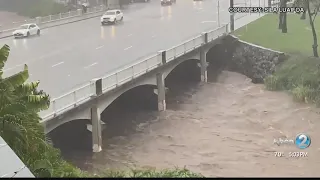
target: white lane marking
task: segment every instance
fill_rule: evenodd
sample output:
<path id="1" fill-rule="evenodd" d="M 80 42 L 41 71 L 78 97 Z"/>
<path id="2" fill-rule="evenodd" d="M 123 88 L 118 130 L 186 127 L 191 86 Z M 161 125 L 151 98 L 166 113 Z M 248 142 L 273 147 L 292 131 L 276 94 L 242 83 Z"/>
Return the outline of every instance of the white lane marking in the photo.
<path id="1" fill-rule="evenodd" d="M 95 49 L 97 50 L 103 48 L 105 46 L 100 46 Z"/>
<path id="2" fill-rule="evenodd" d="M 203 21 L 200 23 L 216 23 L 216 21 Z"/>
<path id="3" fill-rule="evenodd" d="M 98 64 L 97 62 L 96 62 L 92 64 L 88 66 L 83 67 L 86 69 Z"/>
<path id="4" fill-rule="evenodd" d="M 130 49 L 134 46 L 130 46 L 124 49 L 125 51 Z"/>
<path id="5" fill-rule="evenodd" d="M 58 63 L 51 66 L 54 67 L 55 67 L 64 63 L 65 62 L 60 62 Z"/>
<path id="6" fill-rule="evenodd" d="M 134 34 L 129 34 L 128 37 L 132 36 Z"/>

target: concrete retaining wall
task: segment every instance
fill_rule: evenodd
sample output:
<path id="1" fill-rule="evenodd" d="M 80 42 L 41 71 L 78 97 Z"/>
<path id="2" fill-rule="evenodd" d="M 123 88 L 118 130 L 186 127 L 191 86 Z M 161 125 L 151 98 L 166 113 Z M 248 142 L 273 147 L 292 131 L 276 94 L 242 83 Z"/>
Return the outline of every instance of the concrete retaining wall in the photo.
<path id="1" fill-rule="evenodd" d="M 225 69 L 236 72 L 241 73 L 251 78 L 253 83 L 263 83 L 264 78 L 272 74 L 275 70 L 277 65 L 284 61 L 289 57 L 282 52 L 276 51 L 253 44 L 240 40 L 236 36 L 229 35 L 223 39 L 222 43 L 217 46 L 216 49 L 213 49 L 214 54 L 208 55 L 212 57 L 207 57 L 210 64 L 213 66 L 220 67 L 217 69 Z"/>

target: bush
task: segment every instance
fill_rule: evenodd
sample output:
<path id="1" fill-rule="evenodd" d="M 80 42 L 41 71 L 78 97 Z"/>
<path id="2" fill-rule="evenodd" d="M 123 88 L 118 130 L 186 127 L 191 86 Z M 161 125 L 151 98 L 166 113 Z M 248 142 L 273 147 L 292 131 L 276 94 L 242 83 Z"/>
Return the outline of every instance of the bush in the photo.
<path id="1" fill-rule="evenodd" d="M 314 103 L 320 106 L 320 59 L 312 57 L 307 57 L 303 55 L 293 54 L 289 59 L 279 66 L 274 74 L 268 77 L 264 80 L 267 90 L 288 90 L 293 96 L 295 100 L 304 102 L 309 103 Z"/>
<path id="2" fill-rule="evenodd" d="M 134 170 L 134 169 L 127 171 L 117 171 L 107 170 L 103 172 L 99 173 L 101 177 L 132 177 L 136 178 L 145 177 L 155 177 L 172 178 L 177 177 L 181 178 L 190 177 L 205 177 L 200 174 L 194 173 L 185 168 L 181 169 L 180 168 L 176 168 L 174 169 L 166 169 L 159 171 L 152 169 L 146 169 Z"/>

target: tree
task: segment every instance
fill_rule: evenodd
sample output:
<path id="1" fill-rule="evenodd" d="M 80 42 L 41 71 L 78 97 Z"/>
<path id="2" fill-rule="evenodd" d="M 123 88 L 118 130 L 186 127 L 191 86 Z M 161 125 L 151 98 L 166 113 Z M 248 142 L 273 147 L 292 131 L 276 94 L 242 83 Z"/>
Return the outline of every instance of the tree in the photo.
<path id="1" fill-rule="evenodd" d="M 294 2 L 295 6 L 305 7 L 304 8 L 304 12 L 301 17 L 300 19 L 306 19 L 306 18 L 302 16 L 306 16 L 306 12 L 307 14 L 308 12 L 309 22 L 311 28 L 313 39 L 313 46 L 312 44 L 313 53 L 314 57 L 319 57 L 318 52 L 318 48 L 317 35 L 314 24 L 315 20 L 320 8 L 320 1 L 318 0 L 295 0 Z"/>
<path id="2" fill-rule="evenodd" d="M 281 29 L 282 31 L 282 33 L 287 33 L 287 13 L 285 12 L 280 12 L 279 15 L 279 22 L 278 29 Z M 287 6 L 287 0 L 280 0 L 280 6 L 281 10 L 282 8 L 286 8 Z"/>
<path id="3" fill-rule="evenodd" d="M 309 22 L 312 30 L 313 38 L 313 44 L 312 46 L 314 57 L 319 57 L 318 52 L 318 51 L 317 34 L 315 29 L 314 22 L 320 7 L 320 5 L 319 1 L 313 3 L 316 3 L 312 5 L 314 5 L 314 7 L 315 7 L 313 12 L 311 12 L 310 4 L 310 0 L 304 0 L 306 1 L 306 5 L 309 18 Z"/>
<path id="4" fill-rule="evenodd" d="M 40 81 L 32 82 L 26 82 L 29 76 L 27 64 L 25 65 L 24 70 L 16 74 L 9 77 L 3 77 L 3 69 L 8 58 L 10 50 L 9 46 L 5 45 L 0 49 L 0 134 L 3 138 L 25 164 L 33 173 L 37 177 L 53 177 L 70 176 L 76 177 L 79 172 L 60 158 L 60 152 L 49 144 L 44 132 L 44 129 L 39 122 L 41 119 L 37 113 L 48 108 L 50 104 L 50 97 L 41 90 L 39 92 L 37 89 Z M 66 171 L 65 168 L 69 168 Z"/>

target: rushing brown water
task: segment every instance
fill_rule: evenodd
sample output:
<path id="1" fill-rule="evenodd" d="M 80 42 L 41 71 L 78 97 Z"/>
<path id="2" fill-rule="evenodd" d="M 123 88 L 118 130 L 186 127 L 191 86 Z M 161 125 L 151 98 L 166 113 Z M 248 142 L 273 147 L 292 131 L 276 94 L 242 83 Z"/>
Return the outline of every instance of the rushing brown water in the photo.
<path id="1" fill-rule="evenodd" d="M 250 79 L 238 73 L 224 71 L 219 76 L 217 81 L 212 83 L 193 85 L 191 89 L 185 90 L 183 94 L 174 98 L 168 98 L 168 111 L 161 113 L 152 112 L 148 113 L 129 114 L 127 118 L 136 119 L 144 119 L 144 121 L 134 123 L 134 131 L 104 139 L 104 148 L 103 152 L 91 155 L 78 153 L 68 157 L 74 163 L 84 168 L 94 171 L 98 169 L 115 168 L 123 168 L 135 166 L 141 167 L 171 168 L 176 166 L 181 167 L 185 166 L 189 169 L 207 176 L 267 176 L 320 176 L 318 168 L 320 164 L 319 142 L 316 138 L 320 136 L 319 125 L 319 110 L 309 105 L 300 104 L 293 102 L 292 97 L 283 92 L 270 92 L 265 90 L 263 85 L 252 84 Z M 292 144 L 279 146 L 273 144 L 274 138 L 294 138 L 300 132 L 307 132 L 312 138 L 312 145 L 304 152 L 308 152 L 308 157 L 294 158 L 288 156 L 288 152 L 302 152 Z M 288 157 L 275 157 L 274 152 L 282 152 Z"/>

